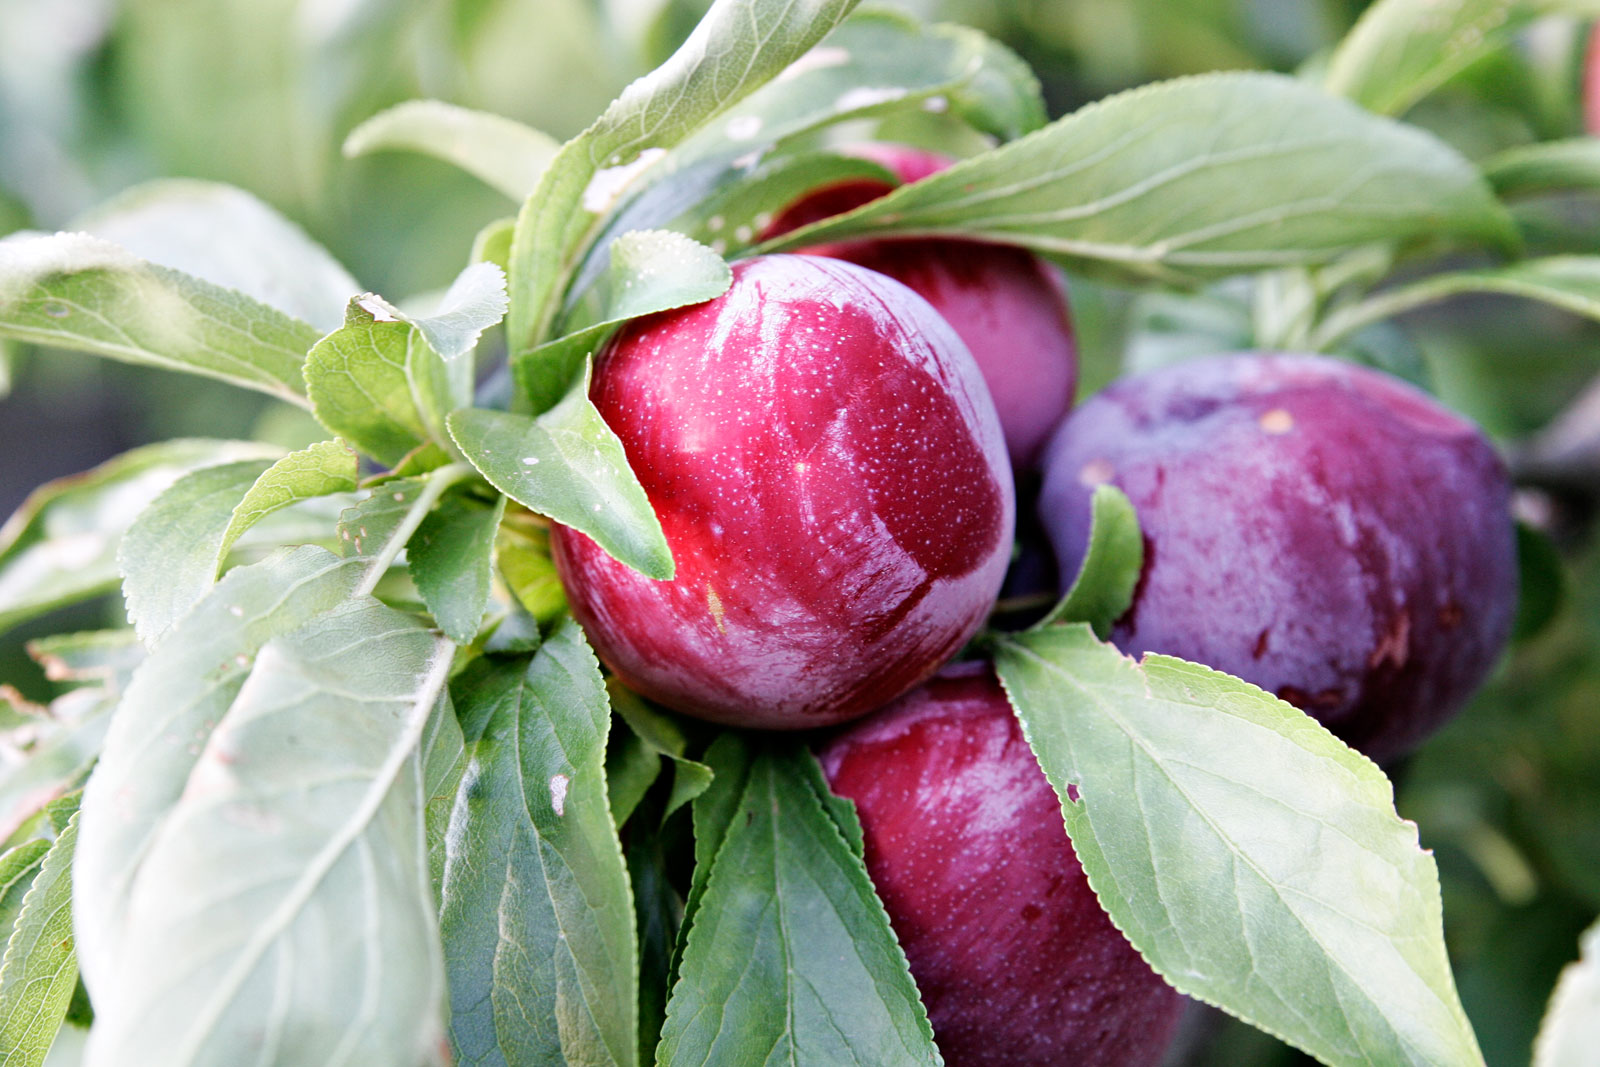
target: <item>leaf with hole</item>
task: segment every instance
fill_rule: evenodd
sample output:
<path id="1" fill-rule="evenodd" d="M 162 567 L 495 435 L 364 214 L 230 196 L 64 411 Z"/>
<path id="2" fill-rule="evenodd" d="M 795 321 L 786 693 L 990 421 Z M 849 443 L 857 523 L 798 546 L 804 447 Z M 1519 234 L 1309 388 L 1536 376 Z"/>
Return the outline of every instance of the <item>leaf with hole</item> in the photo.
<path id="1" fill-rule="evenodd" d="M 1090 883 L 1118 927 L 1172 985 L 1288 1041 L 1331 1066 L 1380 1063 L 1452 1067 L 1483 1063 L 1473 1032 L 1458 1000 L 1443 939 L 1439 882 L 1432 856 L 1419 847 L 1416 827 L 1395 814 L 1392 787 L 1378 768 L 1297 709 L 1236 678 L 1176 659 L 1151 654 L 1137 664 L 1078 624 L 1031 631 L 998 641 L 995 664 L 1035 754 L 1062 802 L 1066 826 Z"/>

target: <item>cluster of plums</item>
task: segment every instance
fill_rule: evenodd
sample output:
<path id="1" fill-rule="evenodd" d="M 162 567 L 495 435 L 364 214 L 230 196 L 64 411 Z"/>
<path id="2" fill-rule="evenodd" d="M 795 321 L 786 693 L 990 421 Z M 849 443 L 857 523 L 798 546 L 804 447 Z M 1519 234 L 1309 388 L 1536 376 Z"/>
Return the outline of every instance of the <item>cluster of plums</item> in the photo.
<path id="1" fill-rule="evenodd" d="M 1092 488 L 1111 482 L 1132 499 L 1145 537 L 1144 574 L 1112 640 L 1127 653 L 1169 652 L 1234 673 L 1293 703 L 1378 760 L 1402 754 L 1454 712 L 1482 679 L 1507 637 L 1515 596 L 1514 550 L 1505 473 L 1480 431 L 1413 388 L 1373 371 L 1314 356 L 1237 354 L 1199 360 L 1112 385 L 1065 418 L 1075 386 L 1074 345 L 1057 277 L 1031 253 L 973 242 L 906 238 L 743 259 L 725 296 L 629 324 L 598 358 L 591 395 L 624 447 L 662 523 L 677 569 L 672 581 L 651 581 L 614 560 L 583 534 L 558 528 L 551 543 L 574 610 L 606 664 L 635 690 L 687 714 L 741 727 L 806 730 L 875 714 L 825 739 L 819 757 L 834 790 L 855 802 L 865 831 L 867 865 L 909 961 L 949 1064 L 1152 1065 L 1170 1042 L 1183 1001 L 1139 957 L 1098 906 L 1065 834 L 1058 801 L 1033 758 L 991 668 L 973 661 L 945 668 L 991 613 L 1013 552 L 1017 485 L 1033 486 L 1063 582 L 1071 582 L 1086 548 Z M 857 181 L 814 194 L 775 220 L 770 235 L 867 202 L 889 186 Z M 875 146 L 870 156 L 910 181 L 946 162 L 916 150 Z"/>

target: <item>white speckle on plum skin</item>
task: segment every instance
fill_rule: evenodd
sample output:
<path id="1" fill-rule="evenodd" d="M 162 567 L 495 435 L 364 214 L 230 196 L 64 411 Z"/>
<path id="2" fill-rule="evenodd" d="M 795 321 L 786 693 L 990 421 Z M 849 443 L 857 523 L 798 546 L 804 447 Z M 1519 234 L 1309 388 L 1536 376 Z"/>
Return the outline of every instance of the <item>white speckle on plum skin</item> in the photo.
<path id="1" fill-rule="evenodd" d="M 565 801 L 570 780 L 566 774 L 555 774 L 549 780 L 549 786 L 552 808 L 558 817 L 564 815 Z"/>
<path id="2" fill-rule="evenodd" d="M 1263 413 L 1258 420 L 1261 427 L 1266 433 L 1274 435 L 1282 435 L 1294 428 L 1294 420 L 1292 416 L 1287 410 L 1280 408 L 1275 408 Z"/>
<path id="3" fill-rule="evenodd" d="M 1081 485 L 1091 488 L 1109 482 L 1115 475 L 1114 467 L 1107 459 L 1097 458 L 1085 463 L 1079 471 L 1078 480 Z"/>

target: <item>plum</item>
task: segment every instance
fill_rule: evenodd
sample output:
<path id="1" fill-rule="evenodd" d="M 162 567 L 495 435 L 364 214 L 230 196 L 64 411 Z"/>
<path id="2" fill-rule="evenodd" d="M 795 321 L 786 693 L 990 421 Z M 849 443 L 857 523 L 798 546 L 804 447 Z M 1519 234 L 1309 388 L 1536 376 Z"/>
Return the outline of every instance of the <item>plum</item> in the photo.
<path id="1" fill-rule="evenodd" d="M 1060 804 L 1027 744 L 1003 691 L 987 663 L 953 665 L 879 714 L 851 725 L 828 742 L 818 755 L 833 791 L 854 801 L 864 832 L 866 866 L 909 961 L 941 1051 L 950 1067 L 1073 1065 L 1077 1067 L 1137 1067 L 1156 1063 L 1173 1037 L 1185 1000 L 1152 970 L 1112 923 L 1093 894 L 1066 833 Z"/>
<path id="2" fill-rule="evenodd" d="M 637 320 L 621 330 L 597 358 L 590 395 L 623 446 L 662 524 L 677 569 L 672 581 L 652 581 L 612 559 L 587 536 L 559 526 L 552 533 L 553 554 L 573 608 L 603 660 L 636 691 L 686 713 L 739 726 L 793 729 L 833 724 L 880 707 L 931 674 L 970 638 L 992 607 L 1006 566 L 1014 524 L 1014 495 L 998 421 L 980 374 L 960 339 L 924 300 L 894 280 L 845 262 L 807 256 L 764 256 L 734 264 L 732 288 L 714 301 Z"/>
<path id="3" fill-rule="evenodd" d="M 966 342 L 982 371 L 998 410 L 1012 464 L 1019 471 L 1033 467 L 1052 429 L 1071 405 L 1076 381 L 1076 355 L 1064 291 L 1056 272 L 1036 256 L 1020 248 L 957 239 L 905 238 L 818 245 L 801 251 L 848 260 L 898 279 L 928 300 Z M 892 190 L 888 183 L 853 179 L 815 191 L 782 212 L 762 236 L 772 237 L 863 205 Z M 914 182 L 951 164 L 947 157 L 901 145 L 875 144 L 852 147 L 851 152 L 884 165 L 904 182 Z"/>
<path id="4" fill-rule="evenodd" d="M 1040 511 L 1068 583 L 1085 553 L 1092 486 L 1107 481 L 1127 492 L 1142 525 L 1147 557 L 1132 604 L 1115 626 L 1111 639 L 1127 653 L 1161 652 L 1193 660 L 1239 676 L 1302 708 L 1353 746 L 1382 761 L 1405 753 L 1455 713 L 1487 674 L 1508 637 L 1516 600 L 1516 562 L 1507 473 L 1479 429 L 1412 387 L 1374 370 L 1316 356 L 1237 354 L 1202 359 L 1114 383 L 1066 420 L 1048 447 Z"/>

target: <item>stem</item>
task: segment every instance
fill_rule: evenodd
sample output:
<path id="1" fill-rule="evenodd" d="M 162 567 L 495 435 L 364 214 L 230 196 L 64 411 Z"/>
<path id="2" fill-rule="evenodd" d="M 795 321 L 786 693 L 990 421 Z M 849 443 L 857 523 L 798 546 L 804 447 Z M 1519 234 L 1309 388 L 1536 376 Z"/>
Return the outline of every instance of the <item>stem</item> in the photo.
<path id="1" fill-rule="evenodd" d="M 1463 291 L 1463 278 L 1453 275 L 1442 275 L 1415 283 L 1391 289 L 1346 307 L 1329 315 L 1310 334 L 1310 347 L 1315 351 L 1325 351 L 1348 336 L 1368 326 Z"/>
<path id="2" fill-rule="evenodd" d="M 373 558 L 355 592 L 356 595 L 369 595 L 432 508 L 450 487 L 475 473 L 475 469 L 468 463 L 453 463 L 432 472 L 402 520 L 383 547 Z"/>

